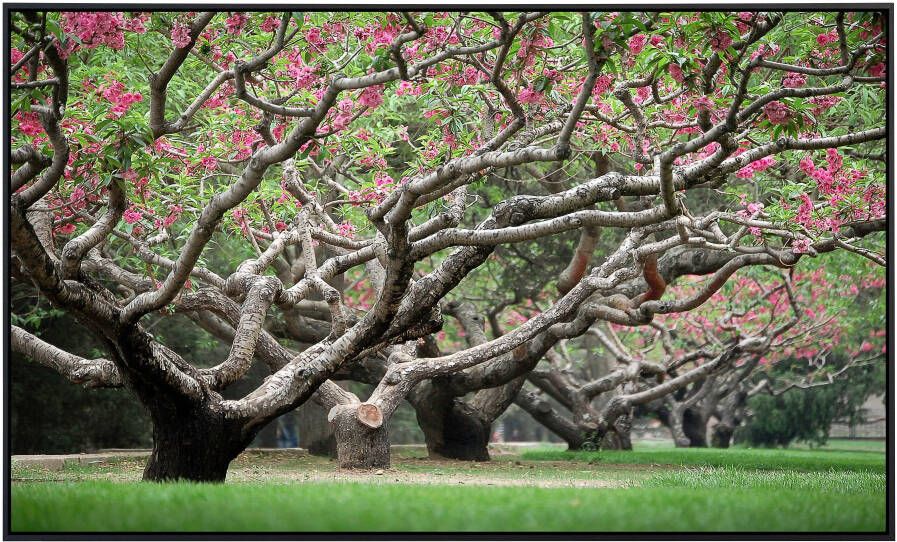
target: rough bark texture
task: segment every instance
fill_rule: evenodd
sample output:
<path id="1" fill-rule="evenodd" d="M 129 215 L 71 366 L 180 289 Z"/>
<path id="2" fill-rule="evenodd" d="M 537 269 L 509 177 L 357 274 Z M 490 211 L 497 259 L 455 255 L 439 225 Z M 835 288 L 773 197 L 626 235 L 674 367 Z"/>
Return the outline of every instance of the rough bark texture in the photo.
<path id="1" fill-rule="evenodd" d="M 150 411 L 153 422 L 153 449 L 142 476 L 145 481 L 163 481 L 186 480 L 200 482 L 224 482 L 230 462 L 240 454 L 246 445 L 245 439 L 241 438 L 239 428 L 227 425 L 217 416 L 210 412 L 198 412 L 174 406 L 163 401 L 150 406 Z"/>
<path id="2" fill-rule="evenodd" d="M 371 427 L 361 422 L 357 414 L 357 405 L 341 405 L 333 409 L 328 417 L 333 428 L 337 449 L 337 461 L 340 468 L 362 469 L 385 468 L 390 468 L 390 449 L 387 425 L 383 424 L 378 427 Z"/>

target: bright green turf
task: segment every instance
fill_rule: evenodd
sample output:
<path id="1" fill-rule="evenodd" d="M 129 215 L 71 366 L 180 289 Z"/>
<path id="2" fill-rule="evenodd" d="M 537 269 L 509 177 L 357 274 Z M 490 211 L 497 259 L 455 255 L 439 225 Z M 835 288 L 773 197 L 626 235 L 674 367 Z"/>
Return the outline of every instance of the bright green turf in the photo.
<path id="1" fill-rule="evenodd" d="M 17 482 L 12 485 L 12 531 L 588 531 L 882 531 L 885 527 L 886 481 L 881 453 L 788 450 L 717 450 L 653 448 L 626 452 L 571 453 L 540 451 L 525 452 L 519 460 L 507 457 L 472 468 L 469 463 L 418 464 L 413 461 L 397 461 L 395 469 L 434 477 L 440 472 L 464 471 L 493 478 L 615 480 L 625 488 L 559 488 L 322 482 L 316 483 L 285 482 L 275 477 L 265 482 L 231 482 L 219 485 L 157 484 L 83 480 L 91 474 L 81 471 L 73 482 L 66 471 L 43 474 L 59 477 L 65 482 Z M 284 462 L 280 467 L 299 473 L 309 468 L 332 469 L 332 462 Z M 548 463 L 545 459 L 573 461 Z M 138 469 L 137 464 L 117 468 Z"/>
<path id="2" fill-rule="evenodd" d="M 869 451 L 886 452 L 886 441 L 882 439 L 829 439 L 826 444 L 820 447 L 803 442 L 797 442 L 790 445 L 790 448 L 797 449 L 804 449 L 809 448 L 824 451 Z"/>
<path id="3" fill-rule="evenodd" d="M 729 449 L 698 448 L 688 449 L 663 448 L 627 451 L 585 451 L 573 452 L 554 450 L 535 450 L 522 453 L 525 460 L 582 461 L 597 463 L 609 463 L 679 465 L 695 465 L 721 467 L 731 466 L 744 468 L 764 470 L 773 469 L 788 469 L 804 471 L 837 470 L 884 470 L 885 455 L 877 452 L 760 449 L 733 448 Z"/>
<path id="4" fill-rule="evenodd" d="M 480 487 L 347 484 L 246 484 L 204 485 L 176 484 L 164 485 L 89 482 L 52 484 L 22 484 L 13 487 L 12 531 L 332 531 L 336 530 L 493 531 L 573 530 L 584 531 L 741 531 L 878 531 L 885 528 L 885 501 L 883 491 L 845 494 L 829 490 L 807 489 L 697 488 L 667 487 L 603 489 Z"/>

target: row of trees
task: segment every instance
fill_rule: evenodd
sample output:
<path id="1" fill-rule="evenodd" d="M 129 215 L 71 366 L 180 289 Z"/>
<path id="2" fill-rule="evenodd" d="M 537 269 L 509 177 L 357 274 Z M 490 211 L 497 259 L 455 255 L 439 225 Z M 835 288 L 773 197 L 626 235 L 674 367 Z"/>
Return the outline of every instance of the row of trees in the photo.
<path id="1" fill-rule="evenodd" d="M 693 428 L 717 416 L 720 443 L 743 415 L 743 395 L 830 380 L 882 353 L 881 322 L 872 320 L 869 348 L 834 341 L 842 333 L 852 342 L 863 329 L 859 308 L 881 316 L 886 216 L 884 99 L 886 33 L 878 13 L 294 13 L 147 13 L 22 11 L 13 14 L 10 233 L 15 287 L 33 290 L 95 334 L 106 353 L 91 360 L 60 349 L 19 324 L 11 326 L 11 348 L 87 387 L 125 387 L 141 401 L 152 419 L 154 444 L 145 479 L 223 480 L 229 464 L 267 423 L 311 400 L 326 407 L 342 467 L 389 466 L 388 424 L 402 400 L 412 404 L 432 455 L 485 460 L 492 422 L 515 401 L 576 447 L 587 441 L 625 448 L 633 410 L 653 407 L 667 419 L 679 443 L 696 443 Z M 198 367 L 152 333 L 156 323 L 180 314 L 229 347 L 220 364 Z M 611 362 L 606 374 L 586 381 L 569 371 L 575 349 L 604 352 Z M 787 357 L 812 361 L 787 384 L 759 379 L 774 362 Z M 228 395 L 258 360 L 271 374 L 247 394 Z M 827 293 L 812 285 L 833 266 L 826 253 L 840 253 L 847 264 Z M 343 378 L 371 384 L 372 394 L 362 398 L 332 382 Z M 531 384 L 571 411 L 562 416 L 525 387 Z"/>

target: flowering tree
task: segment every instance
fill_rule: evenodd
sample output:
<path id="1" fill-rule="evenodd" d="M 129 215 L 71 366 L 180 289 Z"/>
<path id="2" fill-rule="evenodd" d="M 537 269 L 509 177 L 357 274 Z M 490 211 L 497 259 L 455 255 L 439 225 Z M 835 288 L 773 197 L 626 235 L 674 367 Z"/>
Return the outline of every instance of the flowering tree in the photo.
<path id="1" fill-rule="evenodd" d="M 527 378 L 538 390 L 522 392 L 515 402 L 568 442 L 570 449 L 592 446 L 629 448 L 629 420 L 636 408 L 656 412 L 670 429 L 678 446 L 707 446 L 708 423 L 714 417 L 712 441 L 715 446 L 728 447 L 734 430 L 746 416 L 746 399 L 760 392 L 779 394 L 790 389 L 824 386 L 850 375 L 850 370 L 881 361 L 884 355 L 883 330 L 869 330 L 864 323 L 883 321 L 882 279 L 877 271 L 857 260 L 852 267 L 856 276 L 826 277 L 826 268 L 821 266 L 807 276 L 798 272 L 787 276 L 764 268 L 743 270 L 712 296 L 710 302 L 692 311 L 665 315 L 651 322 L 651 328 L 629 328 L 612 324 L 591 327 L 586 334 L 611 359 L 611 366 L 596 378 L 590 378 L 570 344 L 547 357 L 547 368 L 532 371 Z M 675 296 L 689 297 L 702 288 L 701 281 L 689 280 L 675 286 Z M 771 370 L 780 362 L 794 360 L 787 378 Z M 547 395 L 571 412 L 569 417 L 560 414 L 543 396 Z"/>
<path id="2" fill-rule="evenodd" d="M 12 348 L 84 385 L 127 387 L 145 404 L 154 424 L 154 447 L 144 478 L 222 480 L 231 461 L 265 424 L 312 398 L 328 406 L 343 466 L 388 466 L 388 420 L 404 398 L 448 397 L 431 438 L 444 438 L 458 408 L 501 410 L 512 400 L 527 373 L 559 340 L 583 334 L 598 320 L 626 326 L 647 325 L 658 315 L 688 312 L 705 303 L 740 267 L 794 267 L 801 259 L 840 249 L 885 264 L 878 248 L 886 222 L 883 141 L 885 39 L 879 14 L 721 13 L 145 13 L 25 11 L 13 14 L 12 85 L 11 267 L 18 285 L 35 289 L 103 339 L 109 357 L 87 360 L 55 348 L 21 326 L 12 326 Z M 500 249 L 552 245 L 575 247 L 536 299 L 514 298 L 489 303 L 488 316 L 477 321 L 460 301 L 489 286 L 481 271 L 495 267 Z M 231 344 L 229 356 L 213 367 L 195 367 L 153 335 L 148 321 L 187 313 L 200 327 Z M 271 376 L 245 397 L 225 399 L 221 392 L 244 376 L 256 358 L 270 367 Z M 343 373 L 378 382 L 364 402 L 327 379 Z M 671 297 L 665 286 L 688 274 L 710 275 L 698 290 Z M 445 314 L 451 314 L 469 339 L 466 345 L 439 340 Z M 517 315 L 490 338 L 482 331 L 482 321 Z M 211 253 L 227 247 L 227 262 L 210 268 Z M 462 404 L 454 400 L 473 390 L 481 398 Z M 610 249 L 598 254 L 594 247 L 606 236 Z"/>

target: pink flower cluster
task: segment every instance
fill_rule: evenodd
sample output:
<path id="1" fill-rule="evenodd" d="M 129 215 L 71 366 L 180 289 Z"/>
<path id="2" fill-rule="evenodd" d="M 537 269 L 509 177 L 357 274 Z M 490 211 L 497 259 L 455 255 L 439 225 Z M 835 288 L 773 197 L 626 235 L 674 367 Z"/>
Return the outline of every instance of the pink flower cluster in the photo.
<path id="1" fill-rule="evenodd" d="M 611 86 L 613 81 L 611 76 L 604 74 L 595 79 L 597 80 L 593 89 L 593 96 L 599 96 L 608 90 Z"/>
<path id="2" fill-rule="evenodd" d="M 754 174 L 763 171 L 776 164 L 776 159 L 772 156 L 768 156 L 747 164 L 736 172 L 736 177 L 748 179 L 753 178 Z"/>
<path id="3" fill-rule="evenodd" d="M 867 71 L 871 77 L 885 77 L 886 68 L 885 64 L 881 62 L 868 67 Z"/>
<path id="4" fill-rule="evenodd" d="M 811 243 L 809 239 L 805 238 L 801 238 L 799 239 L 795 239 L 792 243 L 792 252 L 796 254 L 809 253 L 810 245 Z"/>
<path id="5" fill-rule="evenodd" d="M 519 93 L 517 97 L 519 102 L 522 104 L 537 104 L 542 102 L 543 98 L 542 94 L 530 88 L 523 88 Z"/>
<path id="6" fill-rule="evenodd" d="M 396 95 L 402 96 L 400 95 L 418 96 L 422 94 L 423 88 L 419 85 L 417 85 L 409 81 L 402 80 L 398 85 L 396 91 Z"/>
<path id="7" fill-rule="evenodd" d="M 782 82 L 784 88 L 801 88 L 805 85 L 807 80 L 805 75 L 800 73 L 792 72 L 786 75 Z"/>
<path id="8" fill-rule="evenodd" d="M 784 103 L 777 101 L 772 101 L 763 107 L 764 112 L 768 120 L 775 125 L 781 125 L 786 124 L 792 119 L 792 112 Z"/>
<path id="9" fill-rule="evenodd" d="M 815 105 L 811 110 L 814 115 L 818 115 L 830 109 L 842 100 L 841 96 L 829 95 L 817 96 L 809 98 L 807 101 Z"/>
<path id="10" fill-rule="evenodd" d="M 267 32 L 272 32 L 276 31 L 279 27 L 279 21 L 274 17 L 268 15 L 260 27 L 261 30 Z"/>
<path id="11" fill-rule="evenodd" d="M 350 239 L 354 238 L 356 232 L 356 228 L 352 223 L 348 221 L 344 221 L 337 225 L 338 231 L 339 234 L 344 237 Z"/>
<path id="12" fill-rule="evenodd" d="M 316 69 L 312 66 L 305 65 L 301 57 L 301 51 L 298 49 L 294 49 L 288 56 L 289 62 L 287 65 L 287 71 L 291 77 L 295 79 L 297 88 L 306 89 L 311 88 L 318 79 L 316 73 Z"/>
<path id="13" fill-rule="evenodd" d="M 203 167 L 208 170 L 212 170 L 216 168 L 218 164 L 218 160 L 212 156 L 206 156 L 201 159 L 200 163 Z"/>
<path id="14" fill-rule="evenodd" d="M 33 112 L 26 112 L 20 111 L 15 114 L 15 118 L 19 121 L 19 130 L 24 134 L 28 136 L 35 136 L 44 132 L 43 127 L 40 122 L 38 114 Z"/>
<path id="15" fill-rule="evenodd" d="M 142 94 L 138 92 L 124 92 L 124 85 L 120 82 L 114 80 L 111 85 L 103 90 L 102 94 L 104 98 L 114 104 L 110 112 L 110 116 L 114 118 L 119 118 L 135 103 L 142 101 Z"/>
<path id="16" fill-rule="evenodd" d="M 124 48 L 125 43 L 122 29 L 125 25 L 123 14 L 115 12 L 63 12 L 61 15 L 64 33 L 77 36 L 83 47 L 94 48 L 100 45 L 106 45 L 117 50 Z M 71 43 L 65 53 L 70 53 L 75 45 Z"/>
<path id="17" fill-rule="evenodd" d="M 144 23 L 150 18 L 150 13 L 139 13 L 133 14 L 134 16 L 125 22 L 125 28 L 126 30 L 140 34 L 145 34 L 147 30 Z"/>
<path id="18" fill-rule="evenodd" d="M 178 48 L 184 48 L 190 45 L 191 41 L 190 30 L 188 26 L 176 21 L 172 26 L 171 35 L 172 43 Z"/>
<path id="19" fill-rule="evenodd" d="M 383 102 L 383 85 L 375 85 L 366 88 L 361 92 L 358 98 L 358 102 L 362 105 L 374 109 L 380 106 Z"/>
<path id="20" fill-rule="evenodd" d="M 235 35 L 239 35 L 242 31 L 248 21 L 248 17 L 245 13 L 235 12 L 225 20 L 228 33 Z"/>
<path id="21" fill-rule="evenodd" d="M 839 38 L 836 30 L 833 29 L 826 33 L 819 34 L 816 39 L 818 45 L 823 47 L 830 43 L 838 42 Z"/>
<path id="22" fill-rule="evenodd" d="M 715 51 L 721 51 L 727 49 L 732 44 L 733 40 L 731 36 L 726 32 L 722 30 L 718 30 L 714 33 L 709 33 L 707 37 L 710 47 Z"/>
<path id="23" fill-rule="evenodd" d="M 643 34 L 636 34 L 629 39 L 628 45 L 630 53 L 634 56 L 639 54 L 644 48 L 648 41 L 648 37 Z"/>
<path id="24" fill-rule="evenodd" d="M 142 217 L 142 213 L 137 209 L 133 206 L 130 206 L 123 214 L 123 218 L 126 223 L 131 224 L 137 223 Z"/>
<path id="25" fill-rule="evenodd" d="M 694 108 L 700 111 L 708 111 L 712 108 L 713 104 L 709 97 L 705 96 L 700 96 L 693 101 Z"/>
<path id="26" fill-rule="evenodd" d="M 676 82 L 680 83 L 684 83 L 684 74 L 681 68 L 678 64 L 672 63 L 668 65 L 668 70 L 670 75 Z"/>

